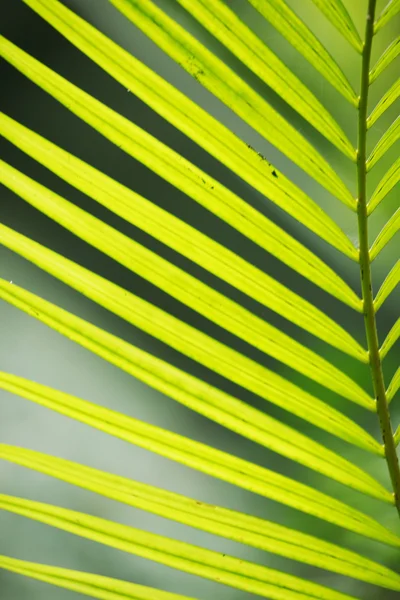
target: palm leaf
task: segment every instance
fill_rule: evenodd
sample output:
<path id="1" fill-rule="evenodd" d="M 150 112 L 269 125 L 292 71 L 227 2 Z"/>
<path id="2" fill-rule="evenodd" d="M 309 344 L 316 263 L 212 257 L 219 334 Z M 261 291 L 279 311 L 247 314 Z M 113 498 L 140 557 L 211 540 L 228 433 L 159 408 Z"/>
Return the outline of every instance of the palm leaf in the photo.
<path id="1" fill-rule="evenodd" d="M 335 318 L 210 237 L 1 112 L 0 134 L 23 152 L 93 200 L 237 290 L 319 340 L 349 356 L 362 368 L 368 364 L 374 397 L 319 350 L 285 332 L 158 254 L 70 202 L 4 161 L 0 161 L 0 181 L 23 200 L 74 235 L 248 345 L 291 369 L 283 376 L 188 323 L 6 225 L 0 224 L 0 243 L 128 323 L 237 385 L 237 398 L 11 282 L 0 278 L 0 297 L 115 366 L 194 411 L 253 442 L 330 479 L 400 511 L 400 471 L 396 448 L 400 441 L 400 428 L 393 432 L 388 407 L 400 387 L 399 367 L 386 389 L 381 364 L 400 337 L 400 322 L 398 318 L 381 344 L 377 335 L 376 313 L 400 281 L 400 260 L 394 264 L 374 298 L 370 265 L 399 230 L 399 209 L 390 216 L 373 243 L 368 238 L 368 218 L 399 181 L 400 163 L 398 158 L 382 177 L 371 197 L 367 197 L 367 173 L 399 138 L 400 120 L 395 120 L 366 158 L 367 131 L 399 96 L 398 80 L 385 92 L 368 118 L 368 88 L 399 53 L 398 37 L 370 70 L 373 36 L 399 12 L 400 2 L 392 0 L 375 20 L 376 0 L 369 0 L 364 41 L 360 37 L 342 0 L 313 0 L 319 12 L 362 57 L 361 86 L 358 96 L 325 46 L 283 0 L 248 1 L 358 112 L 358 142 L 353 144 L 329 110 L 301 80 L 223 0 L 177 0 L 182 9 L 328 141 L 357 166 L 358 199 L 320 151 L 239 74 L 151 0 L 110 0 L 111 4 L 229 109 L 345 206 L 343 214 L 357 220 L 359 235 L 357 248 L 329 214 L 263 156 L 189 98 L 57 0 L 23 0 L 28 5 L 113 78 L 290 217 L 337 251 L 343 261 L 360 266 L 361 296 L 324 260 L 217 180 L 135 124 L 56 73 L 5 38 L 0 36 L 0 54 L 4 59 L 119 148 L 158 175 L 268 253 L 354 311 L 356 318 L 364 313 L 366 348 Z M 0 458 L 125 504 L 258 549 L 394 591 L 400 591 L 400 574 L 358 553 L 291 528 L 42 453 L 0 443 Z M 175 433 L 21 377 L 0 372 L 0 388 L 125 441 L 343 529 L 400 550 L 400 537 L 361 509 L 282 474 Z M 287 573 L 69 509 L 2 494 L 0 508 L 126 552 L 263 597 L 281 600 L 351 600 L 353 596 Z M 188 597 L 101 576 L 0 556 L 0 568 L 98 598 L 170 600 Z M 357 448 L 385 459 L 392 486 L 391 492 L 354 461 L 329 448 L 328 435 L 318 441 L 290 426 L 239 399 L 244 389 Z M 320 397 L 327 390 L 366 409 L 365 414 L 379 421 L 383 445 L 357 422 Z M 295 373 L 317 386 L 315 394 L 290 380 Z"/>

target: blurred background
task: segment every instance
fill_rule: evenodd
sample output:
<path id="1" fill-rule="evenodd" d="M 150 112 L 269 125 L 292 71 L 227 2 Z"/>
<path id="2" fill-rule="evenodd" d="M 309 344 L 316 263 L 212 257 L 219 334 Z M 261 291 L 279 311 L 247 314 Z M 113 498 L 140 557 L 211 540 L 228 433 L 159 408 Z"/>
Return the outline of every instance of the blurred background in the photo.
<path id="1" fill-rule="evenodd" d="M 184 435 L 285 474 L 343 500 L 376 517 L 388 527 L 400 533 L 395 511 L 248 441 L 153 390 L 4 302 L 0 302 L 0 368 L 42 383 Z M 0 441 L 49 453 L 193 497 L 272 520 L 356 550 L 399 571 L 398 552 L 125 443 L 0 390 Z M 216 239 L 315 304 L 349 330 L 360 342 L 365 343 L 362 317 L 286 267 L 98 134 L 5 62 L 0 61 L 1 110 Z M 219 180 L 306 245 L 331 266 L 359 293 L 359 269 L 224 167 L 98 68 L 19 0 L 0 0 L 0 33 L 92 95 L 135 122 Z M 254 596 L 141 559 L 4 512 L 0 516 L 0 554 L 98 573 L 208 600 L 247 600 Z M 396 598 L 397 594 L 263 552 L 145 513 L 6 462 L 0 462 L 1 492 L 52 503 L 169 536 L 309 578 L 365 600 Z M 3 186 L 0 191 L 0 221 L 189 322 L 286 377 L 351 416 L 375 436 L 380 436 L 376 417 L 287 368 L 214 325 L 83 242 L 35 210 Z M 218 376 L 114 316 L 8 250 L 0 246 L 0 276 L 26 288 L 125 339 L 218 386 L 348 457 L 388 486 L 389 482 L 384 462 L 344 443 Z M 173 62 L 105 0 L 64 0 L 65 4 L 100 29 L 223 122 L 297 184 L 338 222 L 353 241 L 357 239 L 356 216 L 281 154 Z M 337 365 L 372 393 L 368 369 L 274 314 L 90 200 L 1 138 L 0 157 L 76 204 L 225 293 Z M 173 0 L 157 0 L 160 6 L 231 66 L 321 151 L 356 195 L 355 167 L 214 39 Z M 229 4 L 325 104 L 356 146 L 356 111 L 244 0 L 230 0 Z M 320 38 L 343 69 L 354 89 L 359 90 L 360 58 L 308 0 L 293 0 L 288 2 Z M 0 600 L 72 600 L 84 597 L 0 570 Z M 398 233 L 373 264 L 375 292 L 399 256 Z M 400 203 L 398 187 L 389 194 L 371 218 L 371 241 Z M 381 343 L 397 318 L 400 296 L 398 288 L 379 311 L 378 322 Z M 370 95 L 371 110 L 398 75 L 399 58 L 373 84 Z M 373 49 L 372 65 L 398 33 L 400 21 L 397 17 L 377 35 Z M 395 144 L 368 176 L 369 194 L 399 153 Z M 397 102 L 378 121 L 367 138 L 370 150 L 397 115 Z M 363 38 L 367 0 L 344 1 Z M 385 379 L 388 384 L 399 362 L 399 343 L 384 360 Z M 394 425 L 400 421 L 399 403 L 394 400 L 392 411 Z M 386 3 L 378 0 L 378 13 Z"/>

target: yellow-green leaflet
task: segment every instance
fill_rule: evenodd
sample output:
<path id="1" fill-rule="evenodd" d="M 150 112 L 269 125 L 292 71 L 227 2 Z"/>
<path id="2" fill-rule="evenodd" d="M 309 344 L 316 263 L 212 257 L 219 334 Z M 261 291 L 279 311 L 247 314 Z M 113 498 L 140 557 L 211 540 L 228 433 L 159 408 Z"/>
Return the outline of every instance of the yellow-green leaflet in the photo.
<path id="1" fill-rule="evenodd" d="M 0 224 L 0 239 L 1 243 L 128 322 L 230 380 L 256 393 L 270 387 L 265 382 L 272 382 L 272 372 L 238 352 L 135 295 L 58 254 Z M 256 347 L 260 344 L 265 352 L 346 398 L 370 410 L 375 410 L 375 402 L 361 387 L 341 371 L 313 352 L 265 322 L 258 319 L 238 305 L 204 285 L 207 313 L 216 321 Z M 165 279 L 170 282 L 171 276 L 166 270 Z M 201 307 L 201 295 L 194 307 Z M 182 290 L 185 278 L 181 278 Z M 213 303 L 219 303 L 219 307 L 215 308 Z M 199 288 L 201 294 L 203 289 L 200 283 Z M 263 342 L 263 336 L 268 336 Z"/>
<path id="2" fill-rule="evenodd" d="M 94 574 L 37 563 L 20 560 L 6 556 L 0 554 L 0 569 L 16 573 L 50 584 L 102 600 L 195 600 L 195 598 L 163 591 L 153 588 Z"/>
<path id="3" fill-rule="evenodd" d="M 231 415 L 247 414 L 241 403 L 237 405 L 230 396 L 219 396 L 219 391 L 169 364 L 141 350 L 23 289 L 4 280 L 0 280 L 0 293 L 2 298 L 33 316 L 67 337 L 165 394 L 185 404 L 198 411 L 212 410 L 203 403 L 197 403 L 198 398 L 219 407 Z M 271 374 L 269 385 L 269 393 L 281 407 L 345 440 L 378 453 L 375 441 L 361 428 L 343 414 L 275 374 Z M 222 415 L 213 409 L 215 418 Z M 213 398 L 219 398 L 217 403 Z"/>
<path id="4" fill-rule="evenodd" d="M 369 157 L 366 164 L 367 168 L 367 171 L 371 170 L 372 168 L 393 144 L 399 139 L 400 135 L 400 117 L 398 117 L 391 125 L 376 145 Z"/>
<path id="5" fill-rule="evenodd" d="M 363 44 L 354 24 L 341 0 L 312 0 L 315 5 L 321 10 L 327 18 L 342 35 L 353 47 L 357 52 L 361 54 L 363 48 Z"/>
<path id="6" fill-rule="evenodd" d="M 322 74 L 324 78 L 328 81 L 354 106 L 358 107 L 358 97 L 340 68 L 325 48 L 318 39 L 312 32 L 289 7 L 283 0 L 249 0 L 250 4 L 282 34 L 292 46 L 309 61 L 312 66 Z"/>
<path id="7" fill-rule="evenodd" d="M 400 575 L 381 565 L 351 551 L 275 523 L 218 506 L 208 504 L 149 485 L 38 452 L 0 443 L 0 458 L 40 472 L 123 503 L 216 535 L 302 562 L 391 589 L 400 589 Z"/>
<path id="8" fill-rule="evenodd" d="M 0 54 L 27 76 L 120 148 L 210 210 L 215 203 L 238 206 L 239 211 L 245 203 L 217 181 L 139 127 L 95 99 L 61 77 L 0 36 Z M 253 185 L 292 216 L 350 257 L 358 261 L 358 253 L 354 246 L 333 220 L 309 198 L 262 157 L 258 157 L 263 169 L 263 177 L 262 186 L 258 185 L 260 171 L 258 171 Z M 249 154 L 254 155 L 254 151 L 248 148 Z"/>
<path id="9" fill-rule="evenodd" d="M 400 156 L 393 164 L 386 173 L 381 180 L 377 186 L 367 206 L 368 214 L 369 215 L 373 212 L 378 205 L 395 186 L 400 180 Z"/>
<path id="10" fill-rule="evenodd" d="M 396 446 L 399 445 L 400 441 L 400 425 L 399 425 L 394 435 L 394 441 Z M 399 381 L 400 383 L 400 379 L 399 377 Z"/>
<path id="11" fill-rule="evenodd" d="M 393 41 L 380 57 L 377 62 L 371 70 L 369 76 L 369 83 L 372 84 L 383 71 L 383 70 L 387 68 L 395 58 L 399 55 L 400 51 L 400 36 Z"/>
<path id="12" fill-rule="evenodd" d="M 243 80 L 222 61 L 214 55 L 195 38 L 168 16 L 149 0 L 110 0 L 121 12 L 149 37 L 166 53 L 254 129 L 346 205 L 355 210 L 356 202 L 344 183 L 317 150 Z M 357 157 L 354 152 L 354 162 Z"/>
<path id="13" fill-rule="evenodd" d="M 293 353 L 297 347 L 306 362 L 310 362 L 307 368 L 311 373 L 317 357 L 272 326 L 252 313 L 148 249 L 77 207 L 0 160 L 0 181 L 48 216 L 129 269 L 137 273 L 198 312 L 268 353 L 271 345 L 279 341 L 284 349 Z M 235 284 L 239 276 L 239 287 L 249 295 L 328 343 L 342 349 L 364 363 L 368 360 L 367 352 L 344 330 L 312 305 L 257 269 L 229 258 L 232 253 L 226 252 L 228 260 L 222 250 L 219 252 L 220 270 L 231 268 L 231 278 L 223 278 Z M 8 234 L 8 243 L 12 243 L 9 230 L 2 226 L 4 244 Z M 203 244 L 204 252 L 207 256 L 208 244 Z M 218 244 L 213 255 L 218 255 Z M 257 293 L 251 294 L 253 286 Z M 218 274 L 218 269 L 213 268 L 214 273 Z M 190 236 L 186 242 L 190 246 Z M 235 268 L 238 262 L 241 269 Z M 301 364 L 296 362 L 295 369 Z M 323 368 L 320 362 L 318 368 Z"/>
<path id="14" fill-rule="evenodd" d="M 223 44 L 263 81 L 269 86 L 334 145 L 352 160 L 354 156 L 354 148 L 341 128 L 330 114 L 314 95 L 258 37 L 241 20 L 222 0 L 177 0 L 180 4 Z"/>
<path id="15" fill-rule="evenodd" d="M 351 530 L 395 546 L 400 546 L 400 538 L 393 534 L 369 517 L 345 504 L 305 485 L 272 471 L 190 439 L 78 398 L 16 376 L 0 372 L 0 383 L 2 388 L 46 407 L 146 449 L 233 484 L 344 527 L 348 525 Z"/>
<path id="16" fill-rule="evenodd" d="M 400 336 L 400 317 L 399 317 L 387 335 L 380 349 L 380 354 L 382 361 L 389 351 L 397 341 Z"/>
<path id="17" fill-rule="evenodd" d="M 395 546 L 400 546 L 400 538 L 390 532 L 371 518 L 343 503 L 333 498 L 282 475 L 206 445 L 105 408 L 33 382 L 0 371 L 0 384 L 2 388 L 114 436 L 180 463 L 258 494 L 361 534 Z"/>
<path id="18" fill-rule="evenodd" d="M 394 17 L 400 10 L 400 0 L 389 0 L 387 5 L 376 20 L 374 24 L 374 33 L 376 33 Z"/>
<path id="19" fill-rule="evenodd" d="M 400 281 L 400 260 L 398 260 L 385 279 L 376 296 L 374 300 L 374 305 L 376 312 L 379 309 L 390 294 L 396 287 Z"/>
<path id="20" fill-rule="evenodd" d="M 261 303 L 272 307 L 274 298 L 279 298 L 282 286 L 263 272 L 189 225 L 97 170 L 4 115 L 0 112 L 0 134 L 74 186 L 121 217 L 153 236 Z M 205 206 L 256 243 L 329 293 L 359 312 L 362 312 L 362 301 L 342 279 L 313 253 L 238 197 L 226 190 L 227 198 L 223 201 L 215 195 L 211 199 L 207 194 Z M 330 332 L 330 339 L 334 341 L 338 335 Z M 351 337 L 346 333 L 343 338 Z M 315 314 L 313 320 L 318 321 Z M 291 292 L 286 289 L 285 294 Z"/>
<path id="21" fill-rule="evenodd" d="M 400 226 L 400 207 L 396 211 L 384 226 L 370 248 L 370 259 L 374 260 L 379 253 L 395 235 L 399 232 Z"/>
<path id="22" fill-rule="evenodd" d="M 238 372 L 243 371 L 248 373 L 243 382 L 244 386 L 251 380 L 264 372 L 264 368 L 204 334 L 196 335 L 197 330 L 193 328 L 122 289 L 70 261 L 63 260 L 56 254 L 12 231 L 0 225 L 0 241 L 7 247 L 15 251 L 53 275 L 76 289 L 120 317 L 137 326 L 194 359 L 223 375 L 235 363 Z M 313 445 L 312 441 L 299 435 L 298 440 L 297 458 L 303 463 L 324 473 L 350 485 L 356 485 L 352 478 L 358 477 L 371 483 L 370 478 L 338 456 L 326 451 L 319 445 Z M 260 417 L 251 412 L 247 420 L 250 425 L 242 426 L 245 435 L 263 445 L 271 446 L 278 451 L 292 457 L 296 456 L 295 448 L 291 449 L 284 441 L 290 438 L 294 446 L 295 431 L 283 428 L 279 436 L 281 440 L 275 439 L 270 443 L 264 437 L 263 431 L 251 426 L 251 422 L 257 422 Z M 267 432 L 273 432 L 277 422 L 266 419 Z M 376 494 L 388 498 L 386 490 L 378 486 Z M 216 357 L 219 351 L 223 366 L 216 365 Z M 242 425 L 236 420 L 232 422 L 236 429 Z M 235 380 L 239 385 L 243 377 L 239 375 Z M 161 329 L 159 333 L 152 323 L 156 323 Z M 267 369 L 264 376 L 270 379 L 270 373 Z M 374 447 L 375 452 L 381 455 L 381 449 Z M 209 361 L 206 356 L 207 352 L 214 359 Z M 351 478 L 342 471 L 351 471 Z M 189 340 L 193 346 L 193 351 L 189 347 Z M 273 387 L 269 393 L 274 397 Z"/>
<path id="23" fill-rule="evenodd" d="M 240 559 L 175 540 L 153 533 L 75 511 L 47 504 L 0 494 L 0 508 L 8 511 L 49 525 L 74 534 L 147 559 L 239 589 L 273 600 L 307 600 L 311 598 L 319 600 L 355 600 L 354 598 L 315 583 Z"/>
<path id="24" fill-rule="evenodd" d="M 400 387 L 400 367 L 398 367 L 387 389 L 386 393 L 387 401 L 390 403 L 393 398 L 399 389 Z M 399 435 L 399 430 L 398 428 L 397 435 Z"/>
<path id="25" fill-rule="evenodd" d="M 371 128 L 378 119 L 400 96 L 400 77 L 391 87 L 384 95 L 373 110 L 371 114 L 367 120 L 367 128 Z"/>

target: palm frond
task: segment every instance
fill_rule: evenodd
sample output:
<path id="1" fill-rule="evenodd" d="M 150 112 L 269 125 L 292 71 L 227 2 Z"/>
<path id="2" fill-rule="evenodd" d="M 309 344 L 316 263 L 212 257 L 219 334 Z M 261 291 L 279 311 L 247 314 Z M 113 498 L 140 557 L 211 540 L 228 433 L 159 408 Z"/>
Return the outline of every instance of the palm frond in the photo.
<path id="1" fill-rule="evenodd" d="M 113 475 L 69 461 L 37 452 L 3 444 L 0 448 L 0 458 L 41 472 L 115 500 L 220 536 L 296 560 L 356 578 L 360 580 L 381 585 L 390 589 L 397 589 L 400 585 L 400 576 L 392 571 L 358 554 L 297 531 L 277 525 L 273 522 L 251 517 L 245 514 L 201 502 L 142 483 Z"/>
<path id="2" fill-rule="evenodd" d="M 214 288 L 0 159 L 0 182 L 37 211 L 232 336 L 249 346 L 261 358 L 253 359 L 174 315 L 8 226 L 0 223 L 0 244 L 120 318 L 238 387 L 237 398 L 12 282 L 0 278 L 0 298 L 156 390 L 239 435 L 318 474 L 341 491 L 349 488 L 376 502 L 377 510 L 400 509 L 400 469 L 396 447 L 400 442 L 400 427 L 394 432 L 388 408 L 400 386 L 400 367 L 386 388 L 381 364 L 400 336 L 399 317 L 382 343 L 378 335 L 375 315 L 400 281 L 400 260 L 395 263 L 374 299 L 371 264 L 399 230 L 400 210 L 389 216 L 374 242 L 369 241 L 369 217 L 399 181 L 400 159 L 396 159 L 367 199 L 367 174 L 399 138 L 400 118 L 391 123 L 367 159 L 367 132 L 400 95 L 399 79 L 388 89 L 368 117 L 368 88 L 399 54 L 399 38 L 393 41 L 371 70 L 372 37 L 400 11 L 400 0 L 392 0 L 375 21 L 376 0 L 369 0 L 364 41 L 341 0 L 313 0 L 317 10 L 362 57 L 360 94 L 356 93 L 329 51 L 284 0 L 248 0 L 250 4 L 358 111 L 358 142 L 354 145 L 328 108 L 223 0 L 178 0 L 179 8 L 192 16 L 204 30 L 339 151 L 357 170 L 357 198 L 320 150 L 240 75 L 151 0 L 112 0 L 108 1 L 185 71 L 307 175 L 317 190 L 319 185 L 342 203 L 334 206 L 357 221 L 359 236 L 357 246 L 319 204 L 254 148 L 163 78 L 57 0 L 22 0 L 110 76 L 250 186 L 315 235 L 312 243 L 326 242 L 346 264 L 360 268 L 361 296 L 322 258 L 213 177 L 140 127 L 0 35 L 0 56 L 108 140 L 259 247 L 328 294 L 365 323 L 366 347 L 350 333 L 340 317 L 332 318 L 315 304 L 212 238 L 7 115 L 0 112 L 0 134 L 15 147 L 97 203 L 256 302 L 313 336 L 311 343 L 297 339 Z M 195 440 L 22 377 L 2 371 L 0 389 L 151 452 L 345 530 L 400 550 L 400 537 L 362 509 L 296 479 Z M 400 574 L 352 550 L 282 525 L 43 453 L 9 444 L 0 444 L 0 459 L 33 470 L 110 499 L 248 546 L 389 590 L 400 591 Z M 0 508 L 97 542 L 258 596 L 279 600 L 357 600 L 351 595 L 294 575 L 70 509 L 2 494 Z M 105 600 L 191 600 L 184 596 L 97 575 L 0 556 L 0 568 Z M 321 442 L 306 434 L 239 399 L 243 389 L 324 432 Z M 387 462 L 391 491 L 349 455 L 329 447 L 334 437 Z M 325 359 L 315 345 L 316 340 L 352 358 L 359 369 L 369 367 L 373 395 L 347 373 L 346 365 L 338 367 L 330 354 Z M 382 444 L 361 425 L 334 406 L 338 399 L 365 409 L 363 419 L 374 416 L 381 429 Z M 290 369 L 284 376 L 261 364 L 266 354 Z M 297 374 L 307 382 L 303 385 L 290 380 Z M 335 394 L 331 405 L 325 395 L 326 389 Z M 316 395 L 304 388 L 316 384 Z"/>

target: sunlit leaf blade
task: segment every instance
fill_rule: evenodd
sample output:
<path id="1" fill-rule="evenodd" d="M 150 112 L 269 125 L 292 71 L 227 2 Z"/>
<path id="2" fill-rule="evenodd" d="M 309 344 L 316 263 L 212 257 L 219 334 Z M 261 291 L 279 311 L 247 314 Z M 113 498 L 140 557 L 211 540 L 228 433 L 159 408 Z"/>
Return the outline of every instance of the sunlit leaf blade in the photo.
<path id="1" fill-rule="evenodd" d="M 4 244 L 63 281 L 122 318 L 146 331 L 194 359 L 200 358 L 205 365 L 224 374 L 224 367 L 221 369 L 211 362 L 204 359 L 204 352 L 209 352 L 211 356 L 218 356 L 213 348 L 216 344 L 220 353 L 222 363 L 226 362 L 225 354 L 231 355 L 230 349 L 205 336 L 191 327 L 187 333 L 188 325 L 159 310 L 124 290 L 71 262 L 61 258 L 55 254 L 0 225 L 0 240 Z M 236 415 L 241 417 L 244 423 L 231 418 L 231 425 L 238 432 L 253 440 L 299 461 L 342 482 L 357 485 L 352 478 L 366 480 L 369 486 L 370 478 L 345 460 L 315 444 L 309 439 L 297 434 L 289 428 L 281 427 L 274 421 L 251 411 L 241 410 L 242 406 L 235 404 Z M 237 369 L 241 372 L 243 359 L 239 353 L 233 352 Z M 184 338 L 192 342 L 194 350 L 190 352 Z M 273 439 L 269 442 L 265 434 L 265 430 L 272 434 Z M 227 416 L 214 410 L 219 416 L 219 423 Z M 159 336 L 152 323 L 157 324 L 161 331 Z M 292 450 L 286 442 L 289 438 L 293 446 Z M 150 316 L 146 317 L 146 309 L 149 309 Z M 260 428 L 260 419 L 264 426 Z M 379 495 L 383 493 L 379 486 Z M 381 455 L 380 449 L 374 448 Z M 267 370 L 265 377 L 270 376 Z M 145 322 L 150 319 L 150 324 Z M 252 364 L 257 368 L 257 363 Z"/>
<path id="2" fill-rule="evenodd" d="M 169 17 L 149 0 L 110 0 L 120 11 L 159 46 L 167 54 L 261 135 L 346 205 L 355 210 L 355 200 L 345 185 L 326 161 L 310 143 L 243 80 L 222 61 L 214 55 L 194 37 Z M 352 159 L 356 160 L 355 151 Z"/>
<path id="3" fill-rule="evenodd" d="M 366 163 L 367 167 L 367 171 L 371 170 L 372 168 L 379 160 L 400 137 L 400 117 L 398 117 L 392 124 L 389 128 L 381 138 L 371 153 Z"/>
<path id="4" fill-rule="evenodd" d="M 150 234 L 175 250 L 271 309 L 282 295 L 279 290 L 284 288 L 274 280 L 235 254 L 179 219 L 129 189 L 6 116 L 0 112 L 0 134 L 74 186 L 121 217 Z M 356 310 L 362 312 L 362 301 L 338 275 L 309 250 L 234 194 L 230 194 L 224 202 L 214 194 L 211 205 L 208 195 L 205 206 L 252 240 L 304 276 Z M 346 332 L 332 331 L 325 321 L 324 328 L 329 329 L 329 343 L 335 345 L 335 340 L 340 338 L 340 349 L 347 347 L 349 352 L 356 351 L 356 356 L 362 359 L 362 352 L 354 347 L 354 341 Z M 316 326 L 320 320 L 314 313 L 313 322 Z M 305 322 L 304 314 L 299 325 Z M 285 294 L 292 294 L 285 288 Z M 296 304 L 293 297 L 291 304 Z"/>
<path id="5" fill-rule="evenodd" d="M 261 380 L 271 380 L 271 372 L 253 360 L 216 340 L 152 304 L 56 253 L 0 224 L 0 239 L 1 243 L 128 322 L 230 380 L 256 393 L 265 388 Z M 373 410 L 375 405 L 371 397 L 350 378 L 325 360 L 270 325 L 254 317 L 240 306 L 230 301 L 204 285 L 205 300 L 211 304 L 203 310 L 218 322 L 256 347 L 260 344 L 262 350 L 328 388 L 366 408 Z M 199 298 L 194 307 L 201 307 L 204 300 Z M 213 303 L 219 302 L 220 307 L 214 308 Z M 169 273 L 165 272 L 166 280 L 170 279 Z M 200 293 L 204 288 L 199 284 Z M 265 334 L 268 338 L 263 340 Z"/>
<path id="6" fill-rule="evenodd" d="M 223 409 L 235 415 L 235 404 L 229 396 L 218 396 L 219 391 L 203 382 L 110 334 L 19 287 L 0 279 L 0 290 L 1 298 L 43 322 L 47 325 L 116 366 L 120 368 L 161 392 L 185 404 L 191 403 L 190 407 L 195 410 L 204 405 L 195 400 L 199 398 L 219 407 L 214 398 L 223 403 Z M 343 414 L 271 372 L 271 384 L 275 383 L 275 388 L 270 387 L 270 392 L 281 407 L 345 440 L 357 445 L 358 436 L 366 441 L 367 449 L 377 451 L 368 434 Z"/>
<path id="7" fill-rule="evenodd" d="M 243 560 L 149 532 L 79 512 L 47 504 L 0 494 L 0 508 L 97 542 L 168 566 L 186 572 L 273 600 L 310 600 L 310 598 L 321 600 L 354 600 L 354 598 L 312 582 Z"/>
<path id="8" fill-rule="evenodd" d="M 102 600 L 193 600 L 195 598 L 163 591 L 153 588 L 94 574 L 37 563 L 20 560 L 6 556 L 0 555 L 0 569 L 16 573 L 59 587 Z"/>
<path id="9" fill-rule="evenodd" d="M 112 499 L 207 532 L 292 559 L 391 589 L 400 589 L 400 575 L 360 555 L 317 538 L 277 524 L 218 506 L 208 504 L 142 483 L 38 452 L 0 443 L 0 458 L 54 477 Z"/>
<path id="10" fill-rule="evenodd" d="M 370 249 L 370 259 L 373 261 L 380 252 L 399 231 L 400 227 L 400 207 L 392 216 L 387 222 L 373 243 Z"/>
<path id="11" fill-rule="evenodd" d="M 219 450 L 111 410 L 16 376 L 0 372 L 0 382 L 2 388 L 65 415 L 153 452 L 238 486 L 346 528 L 348 524 L 351 530 L 395 546 L 400 546 L 400 538 L 387 530 L 369 517 L 345 504 L 294 480 Z"/>
<path id="12" fill-rule="evenodd" d="M 374 307 L 377 312 L 391 292 L 396 288 L 400 281 L 400 260 L 398 260 L 385 279 L 376 296 L 374 300 Z"/>
<path id="13" fill-rule="evenodd" d="M 400 441 L 400 425 L 399 425 L 394 435 L 394 441 L 396 446 L 399 445 Z"/>
<path id="14" fill-rule="evenodd" d="M 399 317 L 389 332 L 384 341 L 380 349 L 380 354 L 382 361 L 387 354 L 400 337 L 400 317 Z"/>
<path id="15" fill-rule="evenodd" d="M 282 34 L 312 65 L 316 69 L 349 101 L 355 106 L 358 106 L 358 98 L 342 71 L 332 57 L 318 39 L 311 31 L 288 6 L 283 0 L 249 0 L 250 4 Z"/>
<path id="16" fill-rule="evenodd" d="M 297 346 L 302 355 L 316 365 L 315 357 L 281 332 L 239 305 L 148 249 L 77 207 L 0 160 L 0 181 L 48 216 L 129 269 L 137 273 L 198 312 L 268 353 L 271 344 L 280 343 L 285 350 L 293 352 Z M 233 254 L 221 247 L 213 249 L 213 244 L 204 243 L 202 247 L 205 254 L 211 248 L 210 256 L 219 254 L 220 269 L 231 270 L 239 281 L 241 289 L 254 298 L 261 301 L 260 295 L 264 295 L 263 303 L 303 328 L 364 362 L 368 360 L 367 352 L 348 334 L 330 319 L 306 301 L 257 269 L 239 259 L 229 260 Z M 11 232 L 3 227 L 3 244 Z M 258 294 L 252 294 L 252 287 L 256 288 Z M 251 334 L 252 329 L 256 338 Z"/>
<path id="17" fill-rule="evenodd" d="M 386 393 L 387 401 L 391 402 L 396 394 L 400 387 L 400 366 L 396 371 L 387 389 Z M 398 429 L 397 435 L 399 435 L 399 431 Z"/>
<path id="18" fill-rule="evenodd" d="M 354 24 L 341 0 L 312 0 L 315 5 L 320 9 L 332 24 L 352 46 L 357 52 L 361 53 L 363 48 L 363 44 Z"/>
<path id="19" fill-rule="evenodd" d="M 0 55 L 7 56 L 7 60 L 58 100 L 116 145 L 188 195 L 211 210 L 213 205 L 219 198 L 220 204 L 231 204 L 241 210 L 245 203 L 239 199 L 224 186 L 142 129 L 70 83 L 34 59 L 0 35 Z M 296 219 L 353 259 L 358 260 L 358 253 L 354 246 L 333 220 L 315 203 L 262 157 L 258 157 L 263 169 L 263 178 L 261 187 L 259 180 L 260 170 L 249 182 Z M 244 144 L 241 151 L 244 155 L 249 154 L 254 160 L 254 151 Z"/>
<path id="20" fill-rule="evenodd" d="M 400 0 L 389 0 L 389 2 L 376 20 L 374 24 L 374 33 L 376 33 L 394 17 L 400 10 Z"/>
<path id="21" fill-rule="evenodd" d="M 367 208 L 369 216 L 380 203 L 393 188 L 399 183 L 400 179 L 400 156 L 393 164 L 383 177 L 377 186 L 369 202 Z"/>
<path id="22" fill-rule="evenodd" d="M 395 59 L 396 59 L 400 52 L 400 36 L 393 41 L 380 57 L 377 62 L 371 70 L 369 76 L 369 81 L 371 85 L 377 78 L 391 63 Z"/>
<path id="23" fill-rule="evenodd" d="M 400 77 L 384 95 L 373 110 L 371 114 L 367 120 L 367 128 L 371 128 L 378 119 L 400 96 Z"/>
<path id="24" fill-rule="evenodd" d="M 314 95 L 258 37 L 241 20 L 222 0 L 215 0 L 211 3 L 207 0 L 178 0 L 178 2 L 210 32 L 265 83 L 269 86 L 308 122 L 348 157 L 353 158 L 354 154 L 354 148 L 343 131 L 335 120 Z"/>

